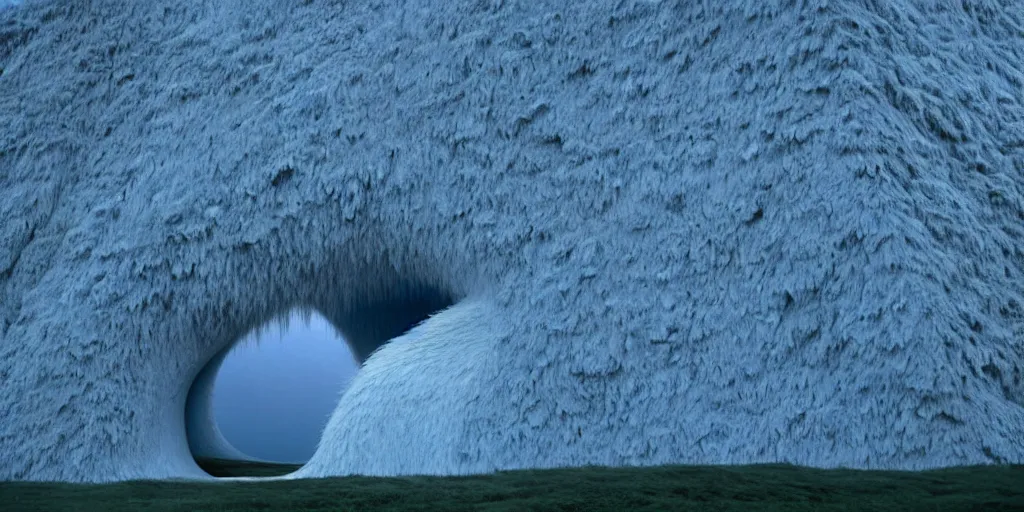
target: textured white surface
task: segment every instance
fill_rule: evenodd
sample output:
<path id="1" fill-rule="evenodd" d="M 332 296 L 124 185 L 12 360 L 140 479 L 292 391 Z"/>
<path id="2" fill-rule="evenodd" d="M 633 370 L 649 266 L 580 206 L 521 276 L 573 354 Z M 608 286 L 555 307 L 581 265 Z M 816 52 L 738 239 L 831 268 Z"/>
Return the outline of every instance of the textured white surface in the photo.
<path id="1" fill-rule="evenodd" d="M 28 4 L 0 13 L 0 459 L 0 479 L 104 481 L 134 478 L 204 478 L 190 458 L 184 426 L 186 391 L 203 366 L 246 331 L 295 305 L 314 308 L 369 349 L 411 304 L 454 305 L 373 355 L 340 402 L 313 460 L 297 475 L 447 473 L 586 464 L 739 463 L 781 461 L 814 466 L 905 469 L 1024 460 L 1024 17 L 1017 1 L 665 1 L 581 2 L 474 0 L 431 2 L 240 1 L 147 2 L 99 0 Z"/>

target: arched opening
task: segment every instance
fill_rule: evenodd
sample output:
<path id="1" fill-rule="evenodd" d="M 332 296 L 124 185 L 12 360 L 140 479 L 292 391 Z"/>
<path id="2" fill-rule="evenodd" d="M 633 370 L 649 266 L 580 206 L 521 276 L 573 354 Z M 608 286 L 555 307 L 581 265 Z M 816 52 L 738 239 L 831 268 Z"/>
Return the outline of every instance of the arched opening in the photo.
<path id="1" fill-rule="evenodd" d="M 366 360 L 378 348 L 455 302 L 451 295 L 432 287 L 408 283 L 391 287 L 387 293 L 369 294 L 341 305 L 322 300 L 319 307 L 299 306 L 285 310 L 243 336 L 214 356 L 192 382 L 186 405 L 186 430 L 190 449 L 199 466 L 214 476 L 273 476 L 291 472 L 309 460 L 318 445 L 322 432 L 340 397 Z"/>
<path id="2" fill-rule="evenodd" d="M 359 367 L 350 349 L 320 313 L 294 310 L 288 316 L 285 325 L 272 325 L 254 332 L 232 347 L 218 370 L 212 395 L 214 419 L 226 441 L 246 456 L 269 462 L 303 464 L 312 456 L 321 432 L 342 393 Z"/>

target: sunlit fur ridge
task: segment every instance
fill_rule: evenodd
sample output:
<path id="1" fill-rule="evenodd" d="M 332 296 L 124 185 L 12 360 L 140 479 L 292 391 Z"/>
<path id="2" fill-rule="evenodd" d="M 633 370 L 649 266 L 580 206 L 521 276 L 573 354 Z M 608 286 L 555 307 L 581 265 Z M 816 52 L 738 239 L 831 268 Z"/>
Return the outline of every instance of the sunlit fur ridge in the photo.
<path id="1" fill-rule="evenodd" d="M 458 474 L 527 467 L 784 462 L 822 467 L 923 469 L 940 466 L 1024 461 L 1024 17 L 1016 1 L 627 1 L 465 0 L 431 2 L 70 0 L 32 2 L 0 12 L 0 434 L 0 480 L 110 481 L 137 478 L 209 478 L 194 462 L 185 433 L 186 396 L 199 372 L 245 334 L 296 307 L 317 310 L 362 351 L 365 364 L 341 398 L 312 460 L 295 477 L 350 474 Z"/>

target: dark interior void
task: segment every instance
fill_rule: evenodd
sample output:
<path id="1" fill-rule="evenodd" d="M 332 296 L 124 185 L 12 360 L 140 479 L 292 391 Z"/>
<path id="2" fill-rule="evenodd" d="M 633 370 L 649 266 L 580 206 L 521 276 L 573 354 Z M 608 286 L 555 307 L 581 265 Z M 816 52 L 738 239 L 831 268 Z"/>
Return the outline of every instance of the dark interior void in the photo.
<path id="1" fill-rule="evenodd" d="M 434 287 L 411 284 L 394 288 L 387 298 L 356 301 L 339 314 L 330 317 L 336 324 L 360 365 L 376 350 L 389 340 L 401 335 L 430 316 L 454 304 L 454 297 Z"/>

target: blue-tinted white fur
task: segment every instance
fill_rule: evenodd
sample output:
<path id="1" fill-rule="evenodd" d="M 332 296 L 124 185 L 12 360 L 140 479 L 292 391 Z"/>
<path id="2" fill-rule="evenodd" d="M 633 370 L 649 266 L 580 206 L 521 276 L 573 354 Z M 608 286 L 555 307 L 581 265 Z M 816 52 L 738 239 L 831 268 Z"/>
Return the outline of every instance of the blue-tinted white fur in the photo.
<path id="1" fill-rule="evenodd" d="M 455 303 L 372 355 L 341 401 L 311 462 L 297 476 L 424 473 L 454 474 L 526 467 L 783 462 L 823 467 L 914 469 L 1024 460 L 1024 11 L 1015 0 L 822 0 L 624 1 L 470 0 L 430 1 L 70 0 L 28 3 L 0 15 L 0 480 L 102 481 L 142 478 L 208 478 L 193 463 L 186 438 L 184 408 L 189 387 L 204 366 L 248 331 L 294 307 L 317 309 L 342 330 L 369 304 L 400 303 L 427 288 L 452 297 Z"/>

